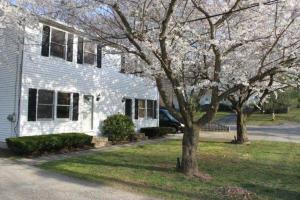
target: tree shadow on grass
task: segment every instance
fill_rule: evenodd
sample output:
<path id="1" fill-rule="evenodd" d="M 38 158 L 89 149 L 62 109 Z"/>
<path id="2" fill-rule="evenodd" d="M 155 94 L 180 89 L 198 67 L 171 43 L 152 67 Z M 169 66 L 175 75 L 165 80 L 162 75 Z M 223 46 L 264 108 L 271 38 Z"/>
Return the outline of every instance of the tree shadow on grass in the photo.
<path id="1" fill-rule="evenodd" d="M 128 161 L 122 161 L 124 160 L 116 161 L 109 161 L 105 160 L 105 157 L 101 158 L 95 159 L 94 158 L 90 158 L 86 159 L 83 161 L 79 159 L 73 159 L 69 161 L 68 160 L 65 162 L 72 164 L 78 164 L 82 165 L 82 164 L 98 166 L 100 165 L 108 167 L 118 167 L 135 169 L 142 170 L 153 171 L 162 172 L 166 172 L 175 171 L 176 169 L 175 163 L 174 162 L 174 166 L 170 167 L 171 165 L 171 163 L 166 163 L 168 164 L 163 166 L 165 167 L 157 166 L 161 163 L 152 163 L 148 165 L 146 164 L 131 164 L 136 162 Z"/>
<path id="2" fill-rule="evenodd" d="M 269 197 L 269 199 L 273 198 L 285 200 L 299 200 L 300 198 L 300 192 L 291 191 L 286 189 L 280 188 L 273 188 L 257 184 L 254 184 L 249 183 L 245 184 L 242 184 L 242 187 L 261 195 L 265 195 Z M 272 197 L 270 197 L 270 194 L 272 194 Z"/>
<path id="3" fill-rule="evenodd" d="M 75 183 L 86 185 L 85 180 L 89 181 L 90 185 L 94 188 L 97 184 L 102 184 L 106 185 L 111 186 L 117 185 L 117 187 L 124 188 L 131 190 L 148 194 L 162 197 L 161 194 L 165 194 L 164 196 L 172 197 L 173 195 L 177 199 L 182 199 L 182 197 L 190 199 L 212 199 L 209 197 L 213 196 L 217 197 L 217 194 L 210 194 L 210 196 L 204 195 L 200 195 L 199 193 L 195 192 L 182 191 L 174 188 L 171 189 L 159 186 L 157 186 L 145 183 L 141 183 L 125 180 L 121 178 L 123 177 L 118 178 L 105 176 L 105 174 L 101 175 L 97 174 L 92 174 L 80 172 L 75 172 L 71 170 L 64 169 L 59 171 L 59 173 L 56 172 L 56 170 L 51 170 L 53 172 L 45 173 L 41 170 L 38 174 L 45 177 L 50 178 L 56 178 L 61 180 L 66 181 L 65 177 L 58 174 L 60 173 L 70 176 L 75 178 Z M 212 198 L 215 199 L 223 199 L 220 197 L 218 198 Z M 54 176 L 52 174 L 55 171 Z"/>

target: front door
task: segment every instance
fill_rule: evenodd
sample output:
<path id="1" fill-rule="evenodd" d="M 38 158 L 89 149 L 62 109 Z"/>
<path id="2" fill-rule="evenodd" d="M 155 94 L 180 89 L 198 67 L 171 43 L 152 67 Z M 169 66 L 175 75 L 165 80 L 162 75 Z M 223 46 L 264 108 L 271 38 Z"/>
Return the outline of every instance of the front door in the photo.
<path id="1" fill-rule="evenodd" d="M 84 99 L 83 112 L 83 127 L 85 131 L 89 131 L 93 130 L 93 117 L 94 99 L 92 95 L 84 95 Z"/>

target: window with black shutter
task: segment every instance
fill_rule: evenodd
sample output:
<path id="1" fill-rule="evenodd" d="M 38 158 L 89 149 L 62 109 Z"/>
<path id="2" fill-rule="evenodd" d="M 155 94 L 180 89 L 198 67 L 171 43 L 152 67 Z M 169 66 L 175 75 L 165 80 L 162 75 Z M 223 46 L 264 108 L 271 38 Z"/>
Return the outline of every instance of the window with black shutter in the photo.
<path id="1" fill-rule="evenodd" d="M 72 62 L 73 60 L 73 44 L 74 38 L 73 34 L 68 34 L 67 49 L 67 61 L 68 61 Z"/>
<path id="2" fill-rule="evenodd" d="M 37 100 L 37 89 L 29 89 L 28 104 L 28 121 L 36 121 L 36 116 Z"/>
<path id="3" fill-rule="evenodd" d="M 125 99 L 125 115 L 129 117 L 130 118 L 132 118 L 132 99 Z"/>
<path id="4" fill-rule="evenodd" d="M 42 44 L 42 48 L 41 55 L 44 56 L 49 57 L 49 52 L 50 36 L 50 27 L 48 26 L 43 26 Z"/>
<path id="5" fill-rule="evenodd" d="M 44 90 L 38 90 L 38 98 L 37 115 L 37 119 L 40 120 L 53 120 L 54 102 L 54 91 Z"/>
<path id="6" fill-rule="evenodd" d="M 79 115 L 79 95 L 78 93 L 74 93 L 73 96 L 73 111 L 72 120 L 74 121 L 78 121 Z"/>
<path id="7" fill-rule="evenodd" d="M 157 100 L 155 100 L 154 103 L 154 119 L 157 119 Z"/>
<path id="8" fill-rule="evenodd" d="M 68 119 L 70 118 L 71 102 L 71 94 L 69 93 L 58 92 L 57 95 L 57 99 L 56 114 L 58 119 Z"/>
<path id="9" fill-rule="evenodd" d="M 97 45 L 97 68 L 101 68 L 102 66 L 102 45 Z"/>
<path id="10" fill-rule="evenodd" d="M 152 100 L 147 100 L 147 118 L 154 119 L 154 101 Z"/>
<path id="11" fill-rule="evenodd" d="M 84 41 L 84 46 L 83 48 L 84 52 L 84 56 L 83 60 L 84 64 L 94 65 L 96 61 L 96 46 L 94 42 L 92 41 Z"/>
<path id="12" fill-rule="evenodd" d="M 55 29 L 52 28 L 51 35 L 51 40 L 50 55 L 56 57 L 62 58 L 65 59 L 66 47 L 65 41 L 66 39 L 66 33 L 62 31 Z"/>
<path id="13" fill-rule="evenodd" d="M 83 38 L 79 37 L 78 40 L 78 44 L 77 59 L 77 63 L 79 64 L 83 64 Z"/>

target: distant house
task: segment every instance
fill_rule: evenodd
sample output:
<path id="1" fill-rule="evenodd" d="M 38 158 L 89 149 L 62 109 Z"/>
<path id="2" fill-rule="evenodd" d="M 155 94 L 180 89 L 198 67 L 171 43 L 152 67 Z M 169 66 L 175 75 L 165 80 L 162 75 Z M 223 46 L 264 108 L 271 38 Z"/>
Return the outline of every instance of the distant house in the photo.
<path id="1" fill-rule="evenodd" d="M 23 136 L 70 132 L 82 132 L 94 135 L 101 134 L 100 128 L 102 123 L 108 116 L 119 113 L 124 114 L 132 118 L 137 130 L 143 127 L 154 127 L 159 125 L 158 114 L 159 95 L 155 83 L 148 79 L 121 73 L 122 54 L 112 53 L 113 48 L 91 40 L 72 28 L 62 23 L 47 19 L 41 19 L 34 28 L 25 26 L 21 35 L 14 26 L 0 29 L 0 141 L 4 142 L 6 138 L 14 136 Z"/>
<path id="2" fill-rule="evenodd" d="M 173 89 L 169 80 L 167 79 L 163 79 L 162 82 L 162 88 L 166 95 L 168 101 L 171 102 L 171 103 L 176 110 L 179 110 L 179 106 L 178 101 Z M 210 104 L 211 100 L 211 95 L 208 91 L 208 93 L 202 96 L 201 97 L 199 101 L 199 105 L 202 106 L 204 106 Z M 160 105 L 164 105 L 162 98 L 160 98 Z M 224 103 L 228 103 L 227 101 L 225 102 L 224 100 Z"/>

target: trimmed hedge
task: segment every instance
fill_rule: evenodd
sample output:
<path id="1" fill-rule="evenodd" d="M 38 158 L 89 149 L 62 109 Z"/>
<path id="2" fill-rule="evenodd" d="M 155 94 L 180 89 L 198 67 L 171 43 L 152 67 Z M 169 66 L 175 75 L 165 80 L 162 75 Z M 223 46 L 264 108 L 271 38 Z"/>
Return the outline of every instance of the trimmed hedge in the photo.
<path id="1" fill-rule="evenodd" d="M 104 120 L 102 129 L 103 131 L 104 136 L 107 136 L 109 140 L 114 142 L 119 141 L 124 141 L 129 140 L 131 135 L 135 133 L 134 126 L 134 125 L 131 119 L 126 116 L 121 114 L 116 114 L 118 115 L 113 115 Z"/>
<path id="2" fill-rule="evenodd" d="M 150 127 L 148 128 L 141 128 L 141 131 L 140 132 L 145 134 L 148 138 L 154 138 L 161 137 L 167 134 L 176 132 L 176 130 L 174 128 L 170 127 Z"/>
<path id="3" fill-rule="evenodd" d="M 91 136 L 81 133 L 64 133 L 62 134 L 55 134 L 35 136 L 30 136 L 14 138 L 7 138 L 6 141 L 8 148 L 13 152 L 19 155 L 40 155 L 47 152 L 57 152 L 64 149 L 71 149 L 87 147 L 92 147 L 92 140 L 93 136 Z"/>

